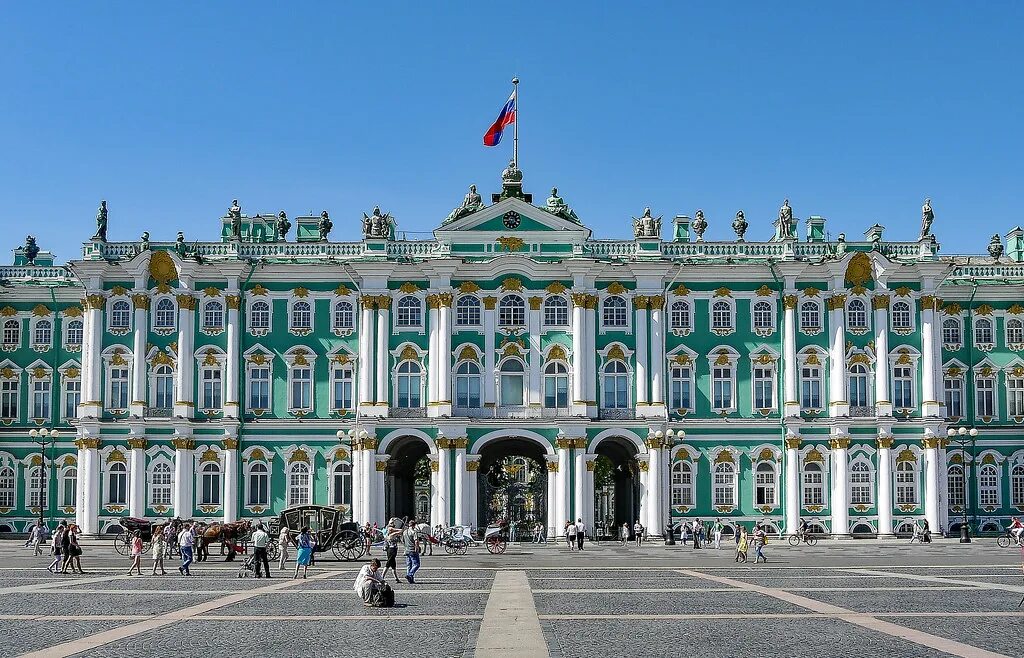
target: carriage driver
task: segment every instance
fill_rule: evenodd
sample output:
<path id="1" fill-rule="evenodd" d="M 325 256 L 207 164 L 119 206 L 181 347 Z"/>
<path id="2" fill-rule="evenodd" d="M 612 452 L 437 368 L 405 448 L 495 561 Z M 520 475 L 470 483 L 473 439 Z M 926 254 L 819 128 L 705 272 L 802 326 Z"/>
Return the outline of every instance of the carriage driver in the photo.
<path id="1" fill-rule="evenodd" d="M 365 606 L 370 607 L 375 593 L 384 583 L 384 579 L 380 571 L 380 561 L 375 558 L 361 568 L 355 580 L 354 586 L 354 590 L 361 598 Z"/>

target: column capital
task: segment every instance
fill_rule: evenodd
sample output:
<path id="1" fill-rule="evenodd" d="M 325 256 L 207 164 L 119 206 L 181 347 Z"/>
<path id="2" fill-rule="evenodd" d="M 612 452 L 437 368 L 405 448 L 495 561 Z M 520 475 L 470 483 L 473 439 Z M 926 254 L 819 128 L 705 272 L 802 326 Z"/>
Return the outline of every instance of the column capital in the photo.
<path id="1" fill-rule="evenodd" d="M 77 448 L 82 450 L 89 449 L 95 449 L 99 448 L 100 444 L 100 439 L 96 438 L 83 438 L 75 441 L 74 443 Z"/>
<path id="2" fill-rule="evenodd" d="M 144 449 L 147 447 L 148 443 L 147 439 L 144 437 L 135 437 L 127 439 L 126 443 L 130 449 Z"/>
<path id="3" fill-rule="evenodd" d="M 196 442 L 194 439 L 182 437 L 179 437 L 172 439 L 171 443 L 175 450 L 194 450 L 196 446 Z"/>
<path id="4" fill-rule="evenodd" d="M 131 299 L 134 309 L 139 310 L 148 310 L 150 307 L 150 299 L 147 293 L 137 293 L 131 295 Z"/>
<path id="5" fill-rule="evenodd" d="M 101 294 L 88 294 L 82 301 L 82 305 L 85 310 L 102 310 L 105 308 L 106 298 Z"/>
<path id="6" fill-rule="evenodd" d="M 797 308 L 798 303 L 799 299 L 797 295 L 785 295 L 783 299 L 785 309 L 789 310 L 793 310 Z"/>
<path id="7" fill-rule="evenodd" d="M 180 310 L 183 311 L 194 311 L 196 306 L 196 298 L 189 294 L 182 293 L 175 296 Z"/>
<path id="8" fill-rule="evenodd" d="M 529 297 L 529 301 L 530 309 L 536 311 L 541 309 L 543 301 L 543 298 L 538 296 Z"/>
<path id="9" fill-rule="evenodd" d="M 826 306 L 829 311 L 843 310 L 845 308 L 846 294 L 834 294 L 826 299 Z"/>
<path id="10" fill-rule="evenodd" d="M 802 441 L 802 437 L 798 436 L 794 436 L 785 438 L 784 442 L 786 449 L 799 449 Z"/>
<path id="11" fill-rule="evenodd" d="M 648 309 L 649 305 L 649 297 L 642 295 L 634 295 L 633 300 L 633 304 L 634 308 L 640 310 L 644 310 Z"/>
<path id="12" fill-rule="evenodd" d="M 662 295 L 656 295 L 652 296 L 648 296 L 647 299 L 648 305 L 651 310 L 659 310 L 663 308 L 665 300 L 665 297 Z"/>
<path id="13" fill-rule="evenodd" d="M 851 443 L 851 439 L 848 437 L 836 437 L 829 440 L 829 445 L 832 450 L 843 449 L 847 449 Z"/>
<path id="14" fill-rule="evenodd" d="M 891 449 L 894 443 L 894 437 L 887 435 L 879 435 L 876 439 L 876 445 L 878 449 Z"/>
<path id="15" fill-rule="evenodd" d="M 494 310 L 496 306 L 497 300 L 497 296 L 483 296 L 483 302 L 485 310 Z"/>
<path id="16" fill-rule="evenodd" d="M 373 295 L 363 295 L 358 300 L 364 309 L 371 310 L 376 308 L 377 302 L 378 297 Z"/>
<path id="17" fill-rule="evenodd" d="M 480 462 L 476 460 L 468 461 L 467 459 L 465 467 L 467 472 L 475 472 L 479 470 Z"/>
<path id="18" fill-rule="evenodd" d="M 223 449 L 228 450 L 237 450 L 240 441 L 236 438 L 223 438 L 222 443 Z"/>
<path id="19" fill-rule="evenodd" d="M 578 437 L 573 439 L 573 447 L 577 449 L 585 449 L 587 446 L 587 439 L 584 437 Z"/>
<path id="20" fill-rule="evenodd" d="M 590 459 L 585 461 L 587 471 L 593 472 L 595 470 L 596 466 L 596 459 Z"/>
<path id="21" fill-rule="evenodd" d="M 587 308 L 590 296 L 586 293 L 582 292 L 573 292 L 570 296 L 571 302 L 574 307 L 578 307 Z"/>
<path id="22" fill-rule="evenodd" d="M 940 438 L 932 436 L 930 437 L 926 437 L 922 439 L 922 446 L 926 449 L 934 449 L 939 447 Z"/>
<path id="23" fill-rule="evenodd" d="M 240 306 L 240 295 L 229 295 L 231 294 L 225 296 L 226 305 L 229 310 L 239 310 Z"/>
<path id="24" fill-rule="evenodd" d="M 574 447 L 574 439 L 565 437 L 567 438 L 557 438 L 555 441 L 555 447 L 558 449 L 570 449 Z"/>
<path id="25" fill-rule="evenodd" d="M 887 310 L 890 302 L 890 296 L 883 294 L 877 294 L 872 297 L 871 303 L 874 310 Z"/>

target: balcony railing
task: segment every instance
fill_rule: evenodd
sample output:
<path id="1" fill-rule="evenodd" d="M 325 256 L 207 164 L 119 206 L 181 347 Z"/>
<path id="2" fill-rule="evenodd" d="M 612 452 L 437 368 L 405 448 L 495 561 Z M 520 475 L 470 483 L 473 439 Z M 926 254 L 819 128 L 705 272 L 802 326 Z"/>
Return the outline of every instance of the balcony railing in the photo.
<path id="1" fill-rule="evenodd" d="M 426 417 L 426 407 L 390 407 L 389 413 L 389 417 L 396 418 L 422 418 Z"/>
<path id="2" fill-rule="evenodd" d="M 848 409 L 851 417 L 872 417 L 876 415 L 876 409 L 875 405 L 865 405 L 861 406 L 852 406 Z"/>
<path id="3" fill-rule="evenodd" d="M 170 418 L 173 412 L 173 408 L 150 407 L 146 407 L 144 411 L 144 416 L 147 418 Z"/>
<path id="4" fill-rule="evenodd" d="M 636 416 L 635 409 L 629 408 L 599 408 L 598 415 L 599 419 L 606 420 L 625 420 L 634 419 Z"/>

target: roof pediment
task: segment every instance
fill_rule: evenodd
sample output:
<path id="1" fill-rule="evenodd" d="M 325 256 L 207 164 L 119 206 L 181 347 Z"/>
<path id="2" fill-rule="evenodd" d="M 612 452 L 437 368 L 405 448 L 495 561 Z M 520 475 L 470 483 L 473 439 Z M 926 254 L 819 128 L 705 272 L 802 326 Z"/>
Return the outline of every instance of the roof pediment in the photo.
<path id="1" fill-rule="evenodd" d="M 580 242 L 589 239 L 592 233 L 589 228 L 532 205 L 518 198 L 507 198 L 435 229 L 434 234 L 437 239 L 452 242 L 490 242 L 497 236 L 518 236 L 528 241 L 541 238 L 549 242 Z"/>

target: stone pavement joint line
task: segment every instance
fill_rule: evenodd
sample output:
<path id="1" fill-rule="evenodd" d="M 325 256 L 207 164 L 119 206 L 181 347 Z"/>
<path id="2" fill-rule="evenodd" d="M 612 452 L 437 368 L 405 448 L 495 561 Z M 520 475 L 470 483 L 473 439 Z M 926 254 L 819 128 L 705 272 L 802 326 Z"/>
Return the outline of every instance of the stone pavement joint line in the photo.
<path id="1" fill-rule="evenodd" d="M 925 582 L 969 586 L 973 589 L 985 589 L 1006 591 L 1018 593 L 1024 593 L 1024 586 L 965 579 L 942 576 L 938 577 L 906 573 L 895 571 L 888 571 L 883 573 L 889 577 Z M 860 575 L 879 575 L 884 572 L 858 568 L 848 568 L 842 570 Z"/>
<path id="2" fill-rule="evenodd" d="M 688 570 L 678 570 L 682 574 L 705 579 L 762 594 L 799 606 L 817 613 L 830 614 L 847 622 L 894 637 L 964 658 L 1008 658 L 1003 654 L 996 653 L 967 644 L 882 620 L 875 617 L 791 593 L 785 590 L 751 584 L 725 577 Z"/>
<path id="3" fill-rule="evenodd" d="M 475 646 L 475 656 L 488 657 L 547 658 L 549 654 L 526 573 L 525 571 L 501 571 L 496 573 L 486 605 Z"/>
<path id="4" fill-rule="evenodd" d="M 307 580 L 286 580 L 262 587 L 234 593 L 212 600 L 181 609 L 172 611 L 116 628 L 90 635 L 36 651 L 22 654 L 24 658 L 54 658 L 70 656 L 95 649 L 101 646 L 126 639 L 146 632 L 164 627 L 186 619 L 190 619 L 219 608 L 239 603 L 259 595 L 280 590 L 313 580 L 320 580 L 336 576 L 335 572 L 329 571 L 324 573 L 313 575 Z"/>

